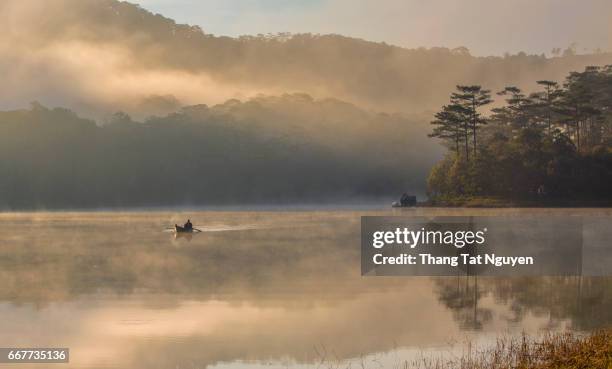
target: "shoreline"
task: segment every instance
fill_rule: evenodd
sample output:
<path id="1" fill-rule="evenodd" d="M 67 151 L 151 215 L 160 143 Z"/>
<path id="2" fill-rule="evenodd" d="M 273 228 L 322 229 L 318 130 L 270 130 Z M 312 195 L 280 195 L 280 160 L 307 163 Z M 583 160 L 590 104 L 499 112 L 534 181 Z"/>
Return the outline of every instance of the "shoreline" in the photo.
<path id="1" fill-rule="evenodd" d="M 425 357 L 416 365 L 410 366 L 408 362 L 403 364 L 405 368 L 417 367 L 424 369 L 452 369 L 456 368 L 469 369 L 491 369 L 508 368 L 541 369 L 611 368 L 612 362 L 612 332 L 604 329 L 582 334 L 569 332 L 553 333 L 548 333 L 539 338 L 524 335 L 518 338 L 499 338 L 492 347 L 479 348 L 470 346 L 462 356 L 454 359 L 429 358 Z"/>
<path id="2" fill-rule="evenodd" d="M 444 199 L 427 200 L 417 204 L 417 207 L 428 208 L 608 208 L 612 207 L 612 201 L 588 200 L 518 200 L 497 198 L 485 197 L 470 197 L 468 198 Z"/>

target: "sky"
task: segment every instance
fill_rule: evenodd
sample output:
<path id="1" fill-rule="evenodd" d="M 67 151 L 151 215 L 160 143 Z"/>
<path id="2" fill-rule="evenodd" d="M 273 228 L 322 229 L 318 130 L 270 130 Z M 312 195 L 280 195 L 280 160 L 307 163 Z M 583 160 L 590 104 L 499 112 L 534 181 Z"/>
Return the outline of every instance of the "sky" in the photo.
<path id="1" fill-rule="evenodd" d="M 465 46 L 476 56 L 502 55 L 506 52 L 515 53 L 522 51 L 532 54 L 550 53 L 553 47 L 565 49 L 574 42 L 579 53 L 596 49 L 612 50 L 612 0 L 387 0 L 131 0 L 144 8 L 171 18 L 178 22 L 199 25 L 209 34 L 233 36 L 285 32 L 299 33 L 306 32 L 326 34 L 333 33 L 393 44 L 410 48 L 443 46 L 451 48 Z"/>

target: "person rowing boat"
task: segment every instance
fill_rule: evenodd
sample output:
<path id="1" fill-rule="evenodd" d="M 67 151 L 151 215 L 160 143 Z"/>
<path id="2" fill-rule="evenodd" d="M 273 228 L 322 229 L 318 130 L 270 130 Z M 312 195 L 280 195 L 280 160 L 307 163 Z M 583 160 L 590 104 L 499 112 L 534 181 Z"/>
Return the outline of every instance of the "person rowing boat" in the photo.
<path id="1" fill-rule="evenodd" d="M 193 228 L 193 224 L 191 222 L 189 218 L 188 220 L 182 227 L 177 224 L 174 225 L 174 231 L 177 233 L 190 233 L 195 231 L 196 232 L 200 232 L 202 231 L 196 228 Z"/>

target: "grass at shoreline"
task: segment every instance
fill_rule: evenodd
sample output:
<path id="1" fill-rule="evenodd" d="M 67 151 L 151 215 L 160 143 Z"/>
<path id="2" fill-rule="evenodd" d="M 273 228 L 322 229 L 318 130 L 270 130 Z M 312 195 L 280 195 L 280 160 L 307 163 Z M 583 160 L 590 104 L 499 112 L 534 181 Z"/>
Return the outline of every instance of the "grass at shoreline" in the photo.
<path id="1" fill-rule="evenodd" d="M 533 339 L 526 336 L 520 338 L 498 339 L 496 345 L 488 349 L 478 350 L 468 349 L 463 356 L 455 360 L 430 359 L 424 358 L 411 364 L 406 362 L 403 366 L 407 368 L 432 369 L 612 369 L 612 331 L 598 331 L 584 336 L 571 333 L 565 333 L 549 334 L 539 339 Z"/>

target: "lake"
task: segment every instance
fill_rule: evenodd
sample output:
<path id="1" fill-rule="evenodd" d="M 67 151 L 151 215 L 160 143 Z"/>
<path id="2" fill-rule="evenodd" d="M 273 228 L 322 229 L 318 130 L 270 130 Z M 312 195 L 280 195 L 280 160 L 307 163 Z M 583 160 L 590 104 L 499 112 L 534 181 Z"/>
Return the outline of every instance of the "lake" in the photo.
<path id="1" fill-rule="evenodd" d="M 489 344 L 502 335 L 535 334 L 564 329 L 586 332 L 612 324 L 612 278 L 548 277 L 489 278 L 485 277 L 366 277 L 360 276 L 360 216 L 365 215 L 594 215 L 612 220 L 612 209 L 422 209 L 366 210 L 232 211 L 66 212 L 0 213 L 0 347 L 70 347 L 70 364 L 52 364 L 52 368 L 246 368 L 358 367 L 369 368 L 392 367 L 405 360 L 412 362 L 422 357 L 460 355 L 468 342 Z M 176 237 L 163 229 L 189 219 L 205 232 L 185 237 Z"/>

